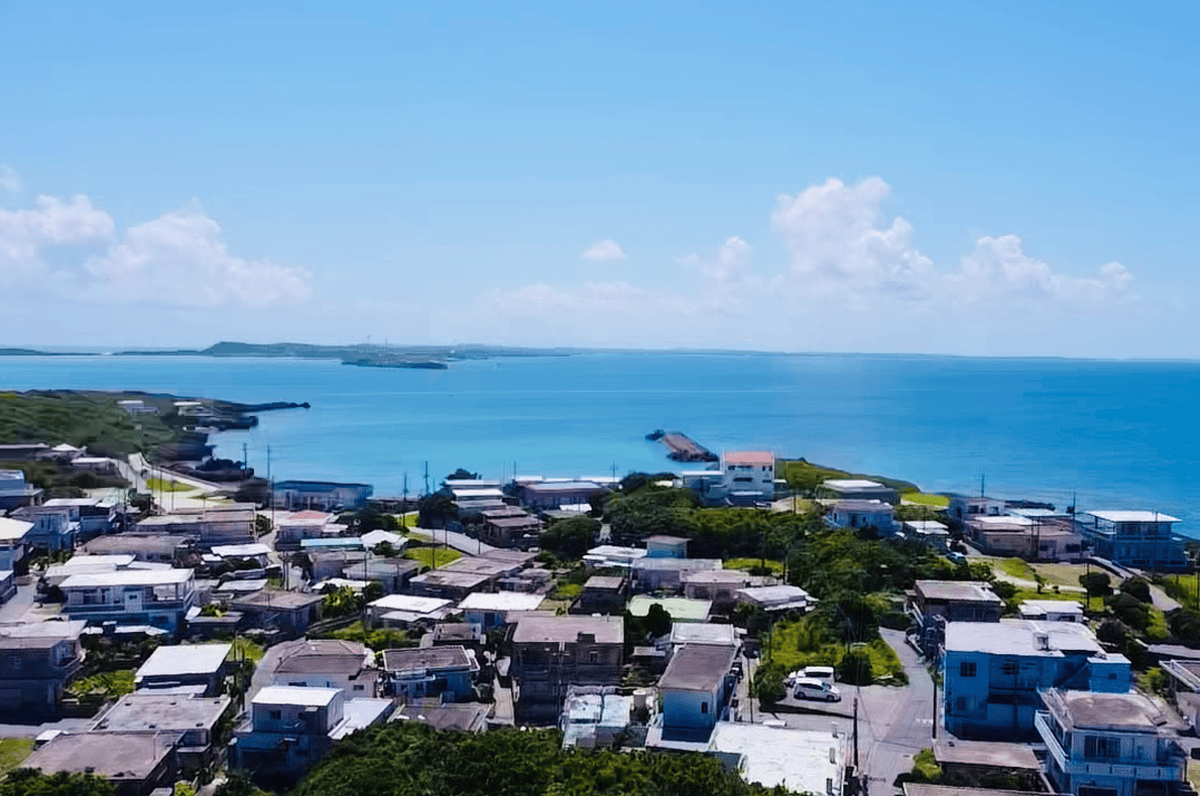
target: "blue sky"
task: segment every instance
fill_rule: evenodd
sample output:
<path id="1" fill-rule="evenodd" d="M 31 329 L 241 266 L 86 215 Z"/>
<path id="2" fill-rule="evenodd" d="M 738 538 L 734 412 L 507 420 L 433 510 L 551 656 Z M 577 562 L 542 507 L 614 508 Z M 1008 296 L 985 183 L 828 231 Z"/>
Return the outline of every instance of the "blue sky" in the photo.
<path id="1" fill-rule="evenodd" d="M 1200 158 L 1196 155 L 1200 68 L 1189 47 L 1200 27 L 1200 4 L 955 3 L 603 4 L 82 4 L 48 2 L 0 5 L 0 113 L 0 286 L 21 299 L 0 317 L 0 343 L 44 345 L 205 345 L 218 339 L 526 344 L 1101 356 L 1198 357 L 1194 263 L 1200 212 Z"/>

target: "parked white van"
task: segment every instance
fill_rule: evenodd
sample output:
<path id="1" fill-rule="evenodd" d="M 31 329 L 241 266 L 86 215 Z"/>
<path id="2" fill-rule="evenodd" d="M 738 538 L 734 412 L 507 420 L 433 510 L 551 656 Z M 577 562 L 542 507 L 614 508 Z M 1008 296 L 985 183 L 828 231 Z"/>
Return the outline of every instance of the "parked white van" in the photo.
<path id="1" fill-rule="evenodd" d="M 835 671 L 833 667 L 827 666 L 809 666 L 804 668 L 802 676 L 806 678 L 820 680 L 832 686 L 835 682 Z"/>
<path id="2" fill-rule="evenodd" d="M 837 687 L 820 680 L 809 678 L 800 678 L 793 684 L 793 697 L 797 699 L 805 699 L 832 702 L 841 701 L 841 692 Z"/>

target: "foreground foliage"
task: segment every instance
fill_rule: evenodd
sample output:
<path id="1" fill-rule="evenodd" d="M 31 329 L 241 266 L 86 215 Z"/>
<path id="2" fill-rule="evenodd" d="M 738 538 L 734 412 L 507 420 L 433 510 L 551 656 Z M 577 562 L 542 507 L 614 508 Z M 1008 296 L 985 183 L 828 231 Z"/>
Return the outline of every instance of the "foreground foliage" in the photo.
<path id="1" fill-rule="evenodd" d="M 756 796 L 787 793 L 744 783 L 736 774 L 726 771 L 716 759 L 699 755 L 651 755 L 643 753 L 622 754 L 610 751 L 561 751 L 559 732 L 503 730 L 476 735 L 438 731 L 420 724 L 395 722 L 356 733 L 344 741 L 298 785 L 294 796 L 355 796 L 368 793 L 377 796 L 411 796 L 431 794 L 450 796 L 677 796 Z"/>
<path id="2" fill-rule="evenodd" d="M 34 769 L 19 769 L 12 772 L 0 782 L 0 796 L 113 796 L 115 790 L 107 780 L 92 775 L 61 772 L 49 775 Z"/>

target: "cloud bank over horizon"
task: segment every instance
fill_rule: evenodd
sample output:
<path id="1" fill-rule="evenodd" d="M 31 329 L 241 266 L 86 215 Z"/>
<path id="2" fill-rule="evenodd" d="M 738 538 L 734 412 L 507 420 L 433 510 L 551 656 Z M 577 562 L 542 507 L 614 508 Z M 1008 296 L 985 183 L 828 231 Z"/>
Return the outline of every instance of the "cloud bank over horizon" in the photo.
<path id="1" fill-rule="evenodd" d="M 1116 338 L 1112 318 L 1140 310 L 1132 273 L 1120 262 L 1103 263 L 1089 273 L 1072 273 L 1030 254 L 1018 234 L 982 235 L 951 264 L 937 264 L 917 247 L 915 225 L 884 210 L 892 186 L 874 175 L 851 185 L 835 178 L 763 202 L 763 240 L 736 233 L 714 238 L 722 242 L 656 262 L 651 255 L 630 254 L 612 238 L 594 241 L 579 256 L 595 265 L 623 264 L 601 275 L 592 266 L 558 267 L 555 278 L 524 281 L 518 269 L 439 296 L 405 291 L 406 263 L 366 294 L 340 273 L 340 262 L 305 268 L 233 254 L 223 240 L 221 227 L 196 200 L 144 222 L 123 227 L 86 195 L 36 195 L 17 209 L 0 208 L 0 285 L 21 289 L 28 307 L 40 301 L 120 305 L 128 313 L 188 313 L 197 336 L 216 328 L 246 339 L 346 340 L 371 335 L 412 343 L 488 342 L 538 346 L 692 347 L 764 350 L 1072 354 L 1090 339 Z M 10 169 L 0 169 L 0 188 L 9 192 L 8 205 L 21 198 L 22 180 Z M 250 311 L 276 310 L 272 327 Z M 286 312 L 307 302 L 314 313 Z"/>

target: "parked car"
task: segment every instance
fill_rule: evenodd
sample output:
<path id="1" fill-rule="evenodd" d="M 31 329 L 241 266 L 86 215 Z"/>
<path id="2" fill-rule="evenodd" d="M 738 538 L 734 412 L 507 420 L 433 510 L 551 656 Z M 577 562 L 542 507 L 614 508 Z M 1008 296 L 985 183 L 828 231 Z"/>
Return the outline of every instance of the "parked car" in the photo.
<path id="1" fill-rule="evenodd" d="M 956 564 L 965 563 L 967 560 L 965 554 L 955 551 L 947 554 L 947 559 Z"/>
<path id="2" fill-rule="evenodd" d="M 841 701 L 841 692 L 837 687 L 820 680 L 809 678 L 798 678 L 793 685 L 793 697 L 797 699 L 805 699 L 832 702 Z"/>

